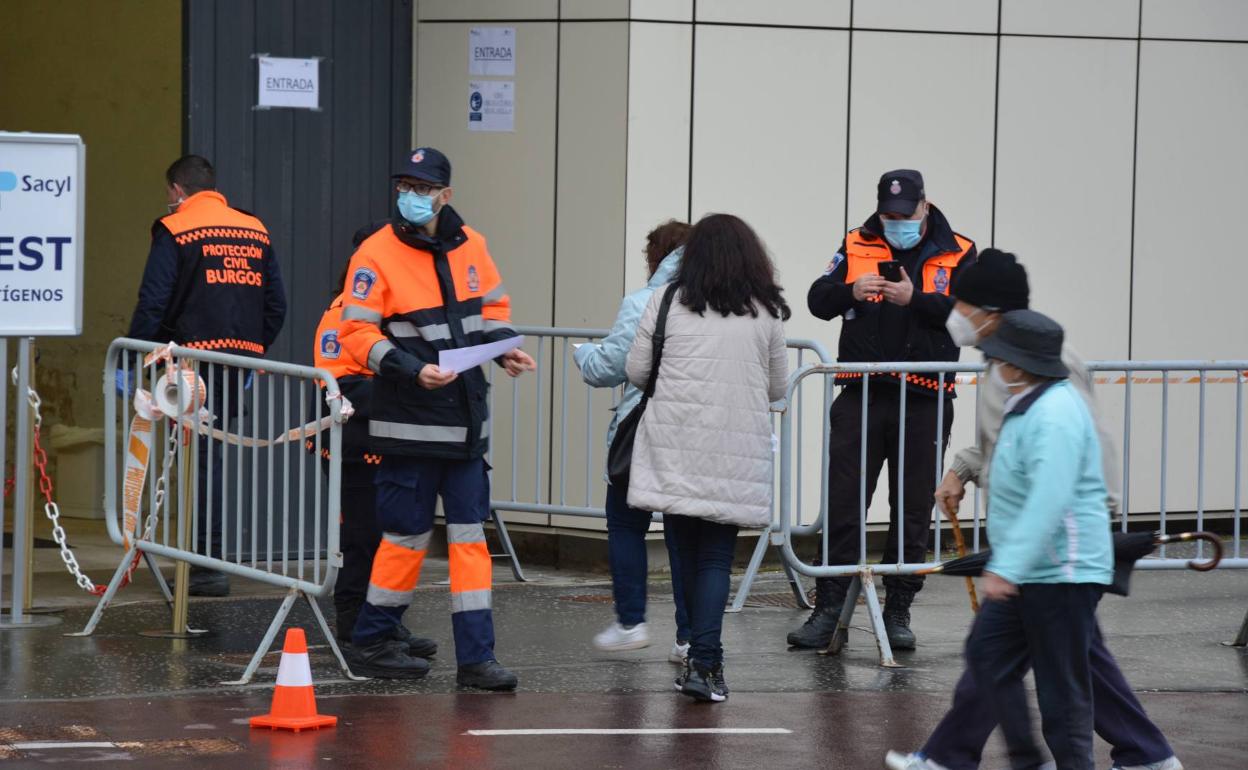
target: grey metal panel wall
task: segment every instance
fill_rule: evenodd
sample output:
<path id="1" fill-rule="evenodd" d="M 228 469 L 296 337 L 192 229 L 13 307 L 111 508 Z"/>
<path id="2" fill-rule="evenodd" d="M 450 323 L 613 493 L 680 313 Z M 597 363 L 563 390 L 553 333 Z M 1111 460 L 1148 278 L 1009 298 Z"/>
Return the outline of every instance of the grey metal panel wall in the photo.
<path id="1" fill-rule="evenodd" d="M 253 212 L 268 225 L 286 284 L 289 306 L 286 324 L 269 356 L 299 363 L 310 362 L 315 327 L 351 249 L 351 236 L 359 227 L 390 215 L 391 197 L 388 176 L 393 163 L 410 147 L 413 0 L 185 0 L 186 82 L 186 151 L 207 156 L 217 168 L 219 187 L 233 205 Z M 297 57 L 320 57 L 320 112 L 287 109 L 253 110 L 257 94 L 256 53 Z"/>

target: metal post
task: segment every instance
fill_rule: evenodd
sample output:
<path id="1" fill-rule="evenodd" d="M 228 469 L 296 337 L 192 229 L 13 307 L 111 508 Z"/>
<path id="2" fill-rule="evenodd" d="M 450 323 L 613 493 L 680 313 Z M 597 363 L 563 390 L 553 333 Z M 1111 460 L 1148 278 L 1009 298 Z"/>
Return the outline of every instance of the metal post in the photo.
<path id="1" fill-rule="evenodd" d="M 31 421 L 32 410 L 28 403 L 27 394 L 36 381 L 34 338 L 22 338 L 25 348 L 21 351 L 19 360 L 26 369 L 26 384 L 19 386 L 17 406 L 27 419 L 27 427 L 20 429 L 22 438 L 26 438 L 27 446 L 23 452 L 19 439 L 19 456 L 25 459 L 25 471 L 14 475 L 26 484 L 27 495 L 24 502 L 14 503 L 15 523 L 24 522 L 25 573 L 26 577 L 22 598 L 24 611 L 30 613 L 33 607 L 35 493 L 37 487 L 32 459 L 33 429 Z M 13 536 L 16 544 L 17 536 L 16 530 Z"/>
<path id="2" fill-rule="evenodd" d="M 31 504 L 30 475 L 32 471 L 32 424 L 31 413 L 26 397 L 30 384 L 30 362 L 31 338 L 23 337 L 19 341 L 17 390 L 15 398 L 17 421 L 15 471 L 15 501 L 14 508 L 12 600 L 10 613 L 11 623 L 18 624 L 25 622 L 25 611 L 27 603 L 30 562 L 28 556 L 32 544 L 29 539 L 30 518 L 27 514 Z"/>
<path id="3" fill-rule="evenodd" d="M 184 551 L 189 550 L 189 517 L 193 487 L 190 466 L 190 453 L 185 445 L 180 448 L 180 500 L 178 508 L 177 540 L 179 548 Z M 184 561 L 177 561 L 175 569 L 174 597 L 171 632 L 175 637 L 187 635 L 189 591 L 189 564 Z"/>

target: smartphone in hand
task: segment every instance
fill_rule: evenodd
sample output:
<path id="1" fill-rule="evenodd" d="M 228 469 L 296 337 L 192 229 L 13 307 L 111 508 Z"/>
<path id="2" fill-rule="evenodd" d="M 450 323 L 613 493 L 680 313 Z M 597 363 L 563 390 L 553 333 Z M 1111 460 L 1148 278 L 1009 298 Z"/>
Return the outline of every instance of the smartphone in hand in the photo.
<path id="1" fill-rule="evenodd" d="M 902 279 L 902 263 L 895 260 L 887 260 L 878 263 L 878 273 L 889 282 L 900 282 Z"/>

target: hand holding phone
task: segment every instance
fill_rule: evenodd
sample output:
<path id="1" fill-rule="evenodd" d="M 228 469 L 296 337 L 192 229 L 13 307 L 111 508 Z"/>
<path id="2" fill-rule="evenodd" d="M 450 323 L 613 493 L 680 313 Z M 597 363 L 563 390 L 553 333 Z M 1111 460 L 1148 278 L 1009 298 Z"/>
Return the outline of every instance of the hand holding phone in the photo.
<path id="1" fill-rule="evenodd" d="M 888 281 L 894 283 L 902 281 L 902 263 L 895 260 L 887 260 L 878 263 L 878 273 Z"/>

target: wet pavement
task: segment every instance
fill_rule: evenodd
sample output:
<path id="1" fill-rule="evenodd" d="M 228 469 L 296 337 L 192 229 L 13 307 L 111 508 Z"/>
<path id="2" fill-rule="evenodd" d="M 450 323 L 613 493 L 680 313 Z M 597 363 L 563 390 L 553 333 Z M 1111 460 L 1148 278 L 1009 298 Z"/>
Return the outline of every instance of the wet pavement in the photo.
<path id="1" fill-rule="evenodd" d="M 932 577 L 913 608 L 920 649 L 897 655 L 902 669 L 880 669 L 873 641 L 862 629 L 851 633 L 850 646 L 839 658 L 785 649 L 783 636 L 805 613 L 783 605 L 788 586 L 774 574 L 757 583 L 751 605 L 724 622 L 730 702 L 716 706 L 696 705 L 671 691 L 676 667 L 666 661 L 674 630 L 668 584 L 653 581 L 650 612 L 653 646 L 633 653 L 603 654 L 588 646 L 592 635 L 611 620 L 610 586 L 600 577 L 547 573 L 538 584 L 517 585 L 499 576 L 495 596 L 499 659 L 520 675 L 519 693 L 485 695 L 456 688 L 446 587 L 426 584 L 406 618 L 410 627 L 444 645 L 428 678 L 417 682 L 349 682 L 339 673 L 307 608 L 297 605 L 290 623 L 306 628 L 321 712 L 340 716 L 337 728 L 298 735 L 249 730 L 245 718 L 266 712 L 279 657 L 273 653 L 248 687 L 221 686 L 240 675 L 280 599 L 270 595 L 194 601 L 190 623 L 213 630 L 208 637 L 182 641 L 141 637 L 136 631 L 166 627 L 169 613 L 162 603 L 143 601 L 110 607 L 94 637 L 68 639 L 61 634 L 81 627 L 90 609 L 70 607 L 57 627 L 0 632 L 0 761 L 15 766 L 121 760 L 134 767 L 308 767 L 329 762 L 346 767 L 785 767 L 876 768 L 886 748 L 916 748 L 941 716 L 961 667 L 960 648 L 970 617 L 963 583 L 956 579 Z M 1234 636 L 1248 606 L 1248 572 L 1136 573 L 1131 599 L 1108 597 L 1100 613 L 1111 647 L 1147 709 L 1166 732 L 1189 768 L 1248 769 L 1248 651 L 1221 645 Z M 1001 745 L 994 736 L 983 767 L 1005 766 Z M 595 731 L 551 734 L 481 733 L 481 731 Z M 603 734 L 621 730 L 702 732 Z M 431 581 L 446 566 L 431 559 Z M 1109 767 L 1107 746 L 1098 743 L 1099 755 Z"/>

